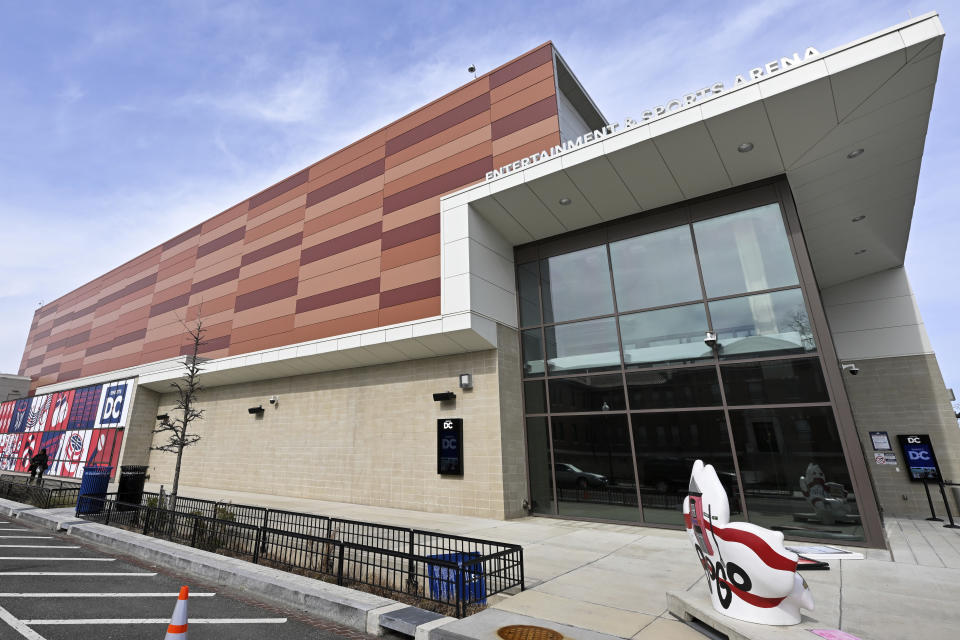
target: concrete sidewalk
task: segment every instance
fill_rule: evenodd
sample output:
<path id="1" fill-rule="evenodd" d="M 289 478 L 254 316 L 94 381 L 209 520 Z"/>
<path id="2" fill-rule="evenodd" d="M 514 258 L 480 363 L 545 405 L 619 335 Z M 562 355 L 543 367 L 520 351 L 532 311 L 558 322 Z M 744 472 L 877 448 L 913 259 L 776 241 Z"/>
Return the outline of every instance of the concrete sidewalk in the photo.
<path id="1" fill-rule="evenodd" d="M 495 638 L 494 631 L 505 624 L 563 625 L 619 638 L 682 640 L 704 638 L 667 612 L 666 591 L 707 590 L 685 532 L 632 526 L 530 517 L 506 521 L 342 503 L 185 487 L 182 495 L 288 509 L 522 544 L 524 551 L 527 591 L 495 601 L 486 611 L 441 628 L 452 637 Z M 866 640 L 882 640 L 921 633 L 913 637 L 954 639 L 960 622 L 960 557 L 960 530 L 944 529 L 940 523 L 888 518 L 885 525 L 892 551 L 858 548 L 865 560 L 832 561 L 830 571 L 804 573 L 812 587 L 817 610 L 811 617 L 827 628 L 845 630 Z M 783 637 L 783 629 L 748 624 L 752 637 Z"/>
<path id="2" fill-rule="evenodd" d="M 704 637 L 668 613 L 666 591 L 705 595 L 703 576 L 684 532 L 618 525 L 535 518 L 506 521 L 237 492 L 211 491 L 196 487 L 182 487 L 181 495 L 314 513 L 522 544 L 524 552 L 527 591 L 515 595 L 493 597 L 487 610 L 462 620 L 443 619 L 425 627 L 417 637 L 431 640 L 477 638 L 496 640 L 495 629 L 512 623 L 545 626 L 577 640 L 632 639 L 698 640 Z M 892 551 L 858 549 L 867 559 L 831 562 L 831 570 L 804 574 L 811 585 L 817 609 L 804 620 L 817 628 L 841 629 L 867 640 L 885 640 L 898 637 L 955 638 L 960 618 L 960 532 L 924 521 L 887 519 L 886 527 Z M 140 543 L 158 547 L 165 554 L 181 553 L 202 559 L 209 571 L 243 571 L 262 579 L 265 572 L 235 565 L 238 561 L 160 541 Z M 743 638 L 815 637 L 807 631 L 738 623 Z M 70 512 L 23 511 L 24 520 L 40 517 L 49 520 L 59 518 L 67 526 L 75 521 Z M 101 536 L 138 536 L 121 530 L 86 523 L 76 527 Z M 369 617 L 389 609 L 389 601 L 362 601 Z M 285 575 L 284 582 L 300 577 Z"/>

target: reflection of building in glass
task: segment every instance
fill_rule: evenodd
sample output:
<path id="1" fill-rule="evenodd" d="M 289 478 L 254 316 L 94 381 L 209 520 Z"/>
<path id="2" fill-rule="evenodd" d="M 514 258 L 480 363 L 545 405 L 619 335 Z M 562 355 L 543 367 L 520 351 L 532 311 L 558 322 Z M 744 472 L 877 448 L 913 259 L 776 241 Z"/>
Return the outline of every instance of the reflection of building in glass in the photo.
<path id="1" fill-rule="evenodd" d="M 172 461 L 150 452 L 155 417 L 174 411 L 170 388 L 186 346 L 181 319 L 206 322 L 202 442 L 187 452 L 182 485 L 494 517 L 537 515 L 680 527 L 690 465 L 698 458 L 714 466 L 734 517 L 784 531 L 790 537 L 836 538 L 884 545 L 880 513 L 916 515 L 926 508 L 923 493 L 892 465 L 876 465 L 867 431 L 930 433 L 945 477 L 960 477 L 960 435 L 903 266 L 943 32 L 937 16 L 929 15 L 663 113 L 610 124 L 550 43 L 540 46 L 188 230 L 35 312 L 20 371 L 57 416 L 55 393 L 88 402 L 86 390 L 130 379 L 129 411 L 96 455 L 123 464 L 145 464 L 159 483 L 171 475 Z M 0 468 L 17 468 L 25 442 L 32 399 L 0 404 Z M 437 476 L 436 420 L 463 418 L 463 476 Z M 93 449 L 95 428 L 67 438 L 46 427 L 42 439 L 75 457 Z M 275 460 L 298 460 L 287 473 L 275 473 Z M 85 425 L 103 407 L 75 411 Z M 472 374 L 472 388 L 456 388 L 463 373 Z M 433 395 L 454 390 L 455 399 L 435 403 Z M 844 375 L 841 365 L 855 362 L 859 376 Z M 912 149 L 908 160 L 890 149 Z"/>

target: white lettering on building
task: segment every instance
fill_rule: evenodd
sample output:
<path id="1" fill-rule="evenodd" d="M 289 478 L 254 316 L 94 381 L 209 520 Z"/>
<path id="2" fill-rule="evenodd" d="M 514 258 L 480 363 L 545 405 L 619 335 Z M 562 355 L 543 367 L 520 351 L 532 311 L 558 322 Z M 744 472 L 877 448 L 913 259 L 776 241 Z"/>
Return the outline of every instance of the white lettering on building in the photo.
<path id="1" fill-rule="evenodd" d="M 586 133 L 576 138 L 521 159 L 487 173 L 484 179 L 488 181 L 572 151 L 585 145 L 601 140 L 619 131 L 624 131 L 672 113 L 678 112 L 724 92 L 729 88 L 734 89 L 753 83 L 797 66 L 821 54 L 813 47 L 807 47 L 802 58 L 798 52 L 789 57 L 783 57 L 778 60 L 773 60 L 760 67 L 750 69 L 747 74 L 737 74 L 729 87 L 722 82 L 716 82 L 711 85 L 686 94 L 679 98 L 672 99 L 661 105 L 641 111 L 639 121 L 632 118 L 625 118 L 623 122 L 615 123 Z"/>

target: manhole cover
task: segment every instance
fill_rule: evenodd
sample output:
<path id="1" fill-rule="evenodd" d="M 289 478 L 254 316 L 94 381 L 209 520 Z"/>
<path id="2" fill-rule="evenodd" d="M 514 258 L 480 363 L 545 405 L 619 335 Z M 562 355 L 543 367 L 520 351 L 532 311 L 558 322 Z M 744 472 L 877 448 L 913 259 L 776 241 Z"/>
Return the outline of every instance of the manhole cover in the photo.
<path id="1" fill-rule="evenodd" d="M 562 640 L 564 635 L 554 630 L 543 627 L 527 625 L 510 625 L 498 629 L 497 634 L 505 640 Z"/>

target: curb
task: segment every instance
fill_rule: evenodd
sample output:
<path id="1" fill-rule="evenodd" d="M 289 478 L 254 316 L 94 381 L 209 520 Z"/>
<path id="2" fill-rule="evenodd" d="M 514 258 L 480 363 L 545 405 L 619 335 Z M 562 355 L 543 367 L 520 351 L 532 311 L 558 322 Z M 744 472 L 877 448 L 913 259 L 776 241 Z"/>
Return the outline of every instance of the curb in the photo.
<path id="1" fill-rule="evenodd" d="M 117 528 L 76 519 L 72 508 L 45 510 L 0 498 L 0 513 L 54 531 L 66 531 L 68 535 L 105 551 L 129 555 L 213 583 L 255 593 L 259 597 L 289 608 L 297 609 L 370 634 L 381 635 L 394 632 L 397 626 L 393 619 L 399 611 L 408 609 L 437 618 L 435 614 L 386 598 L 213 553 Z M 431 631 L 442 623 L 454 622 L 454 618 L 440 618 L 422 625 Z M 409 629 L 405 635 L 426 638 L 417 627 Z"/>

